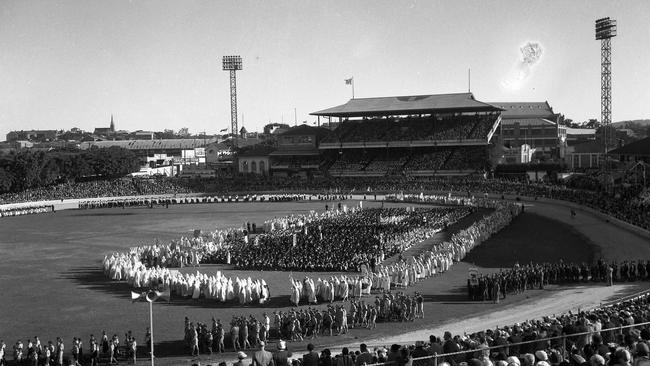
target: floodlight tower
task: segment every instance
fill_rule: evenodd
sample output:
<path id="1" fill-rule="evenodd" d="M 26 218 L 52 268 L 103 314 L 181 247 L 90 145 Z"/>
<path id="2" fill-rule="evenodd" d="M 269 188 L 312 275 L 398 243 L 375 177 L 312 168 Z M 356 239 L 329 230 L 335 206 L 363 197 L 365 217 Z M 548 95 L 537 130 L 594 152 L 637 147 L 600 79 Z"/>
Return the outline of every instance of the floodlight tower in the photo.
<path id="1" fill-rule="evenodd" d="M 223 71 L 230 71 L 230 86 L 231 108 L 231 127 L 233 138 L 233 142 L 234 146 L 237 146 L 238 136 L 237 107 L 236 82 L 236 70 L 242 70 L 242 61 L 241 56 L 223 56 Z"/>
<path id="2" fill-rule="evenodd" d="M 601 122 L 603 126 L 604 149 L 605 155 L 608 150 L 608 132 L 611 122 L 611 38 L 616 37 L 617 27 L 616 21 L 608 17 L 597 19 L 595 23 L 596 39 L 601 41 Z"/>

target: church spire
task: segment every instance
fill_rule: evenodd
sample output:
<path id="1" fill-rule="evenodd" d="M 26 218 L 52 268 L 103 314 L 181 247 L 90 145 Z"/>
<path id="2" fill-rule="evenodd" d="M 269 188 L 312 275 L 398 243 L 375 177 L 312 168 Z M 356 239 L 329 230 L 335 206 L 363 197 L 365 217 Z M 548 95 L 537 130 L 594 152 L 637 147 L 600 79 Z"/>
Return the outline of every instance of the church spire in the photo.
<path id="1" fill-rule="evenodd" d="M 115 127 L 112 113 L 111 115 L 110 128 L 111 132 L 115 132 Z"/>

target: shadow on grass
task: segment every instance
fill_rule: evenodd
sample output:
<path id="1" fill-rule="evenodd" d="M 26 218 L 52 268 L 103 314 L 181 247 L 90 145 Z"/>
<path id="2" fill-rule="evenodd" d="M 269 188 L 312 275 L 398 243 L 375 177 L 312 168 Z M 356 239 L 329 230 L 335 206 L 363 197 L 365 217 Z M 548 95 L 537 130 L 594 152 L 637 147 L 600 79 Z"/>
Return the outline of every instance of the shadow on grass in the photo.
<path id="1" fill-rule="evenodd" d="M 79 211 L 81 212 L 76 212 L 70 215 L 73 216 L 96 217 L 109 216 L 127 216 L 136 215 L 136 213 L 130 212 L 121 211 L 115 212 L 101 212 L 89 213 L 86 211 Z"/>
<path id="2" fill-rule="evenodd" d="M 438 303 L 449 304 L 468 304 L 481 303 L 479 302 L 469 300 L 467 291 L 467 287 L 456 287 L 445 293 L 439 294 L 429 294 L 423 295 L 424 302 Z"/>
<path id="3" fill-rule="evenodd" d="M 523 264 L 532 262 L 538 263 L 563 261 L 567 263 L 591 263 L 600 256 L 600 249 L 584 235 L 567 223 L 541 216 L 533 213 L 525 212 L 513 219 L 512 223 L 505 229 L 497 233 L 467 254 L 463 261 L 477 267 L 490 268 L 511 268 L 516 263 Z"/>
<path id="4" fill-rule="evenodd" d="M 117 297 L 130 299 L 131 291 L 139 292 L 146 291 L 146 289 L 133 289 L 128 283 L 121 281 L 112 281 L 106 278 L 101 268 L 90 266 L 83 266 L 74 268 L 63 272 L 60 277 L 66 279 L 74 281 L 81 287 L 110 294 Z M 170 306 L 189 306 L 214 309 L 223 308 L 269 308 L 292 307 L 289 295 L 281 296 L 271 297 L 270 300 L 263 304 L 246 304 L 242 305 L 235 301 L 221 302 L 202 298 L 197 300 L 189 298 L 173 297 L 169 303 L 163 302 L 158 303 Z"/>
<path id="5" fill-rule="evenodd" d="M 130 298 L 130 294 L 131 288 L 127 283 L 123 282 L 109 281 L 105 276 L 102 269 L 95 266 L 83 266 L 70 269 L 61 273 L 60 277 L 66 279 L 76 282 L 80 287 L 111 294 L 120 298 Z"/>

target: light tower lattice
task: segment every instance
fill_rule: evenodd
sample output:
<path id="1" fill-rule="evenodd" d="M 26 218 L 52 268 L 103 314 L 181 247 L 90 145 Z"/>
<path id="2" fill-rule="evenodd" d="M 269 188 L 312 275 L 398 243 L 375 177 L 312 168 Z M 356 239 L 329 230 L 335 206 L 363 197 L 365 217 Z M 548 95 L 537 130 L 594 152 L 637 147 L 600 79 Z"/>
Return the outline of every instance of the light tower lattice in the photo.
<path id="1" fill-rule="evenodd" d="M 607 153 L 610 136 L 608 136 L 612 117 L 611 96 L 611 38 L 616 37 L 616 21 L 607 17 L 596 20 L 595 29 L 596 27 L 596 40 L 601 40 L 601 121 L 603 128 L 604 152 Z"/>
<path id="2" fill-rule="evenodd" d="M 230 88 L 231 110 L 231 131 L 233 138 L 233 144 L 237 147 L 238 135 L 237 98 L 236 89 L 236 70 L 242 70 L 242 61 L 241 56 L 223 56 L 223 71 L 230 71 Z"/>

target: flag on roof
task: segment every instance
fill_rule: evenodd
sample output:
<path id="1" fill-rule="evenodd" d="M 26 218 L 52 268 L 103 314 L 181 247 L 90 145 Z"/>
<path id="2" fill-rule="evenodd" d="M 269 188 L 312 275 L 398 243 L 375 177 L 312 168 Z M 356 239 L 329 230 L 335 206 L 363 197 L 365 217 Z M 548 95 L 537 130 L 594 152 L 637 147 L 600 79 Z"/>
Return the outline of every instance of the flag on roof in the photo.
<path id="1" fill-rule="evenodd" d="M 351 85 L 353 82 L 353 78 L 348 78 L 350 79 L 345 79 L 345 84 L 347 85 Z"/>

